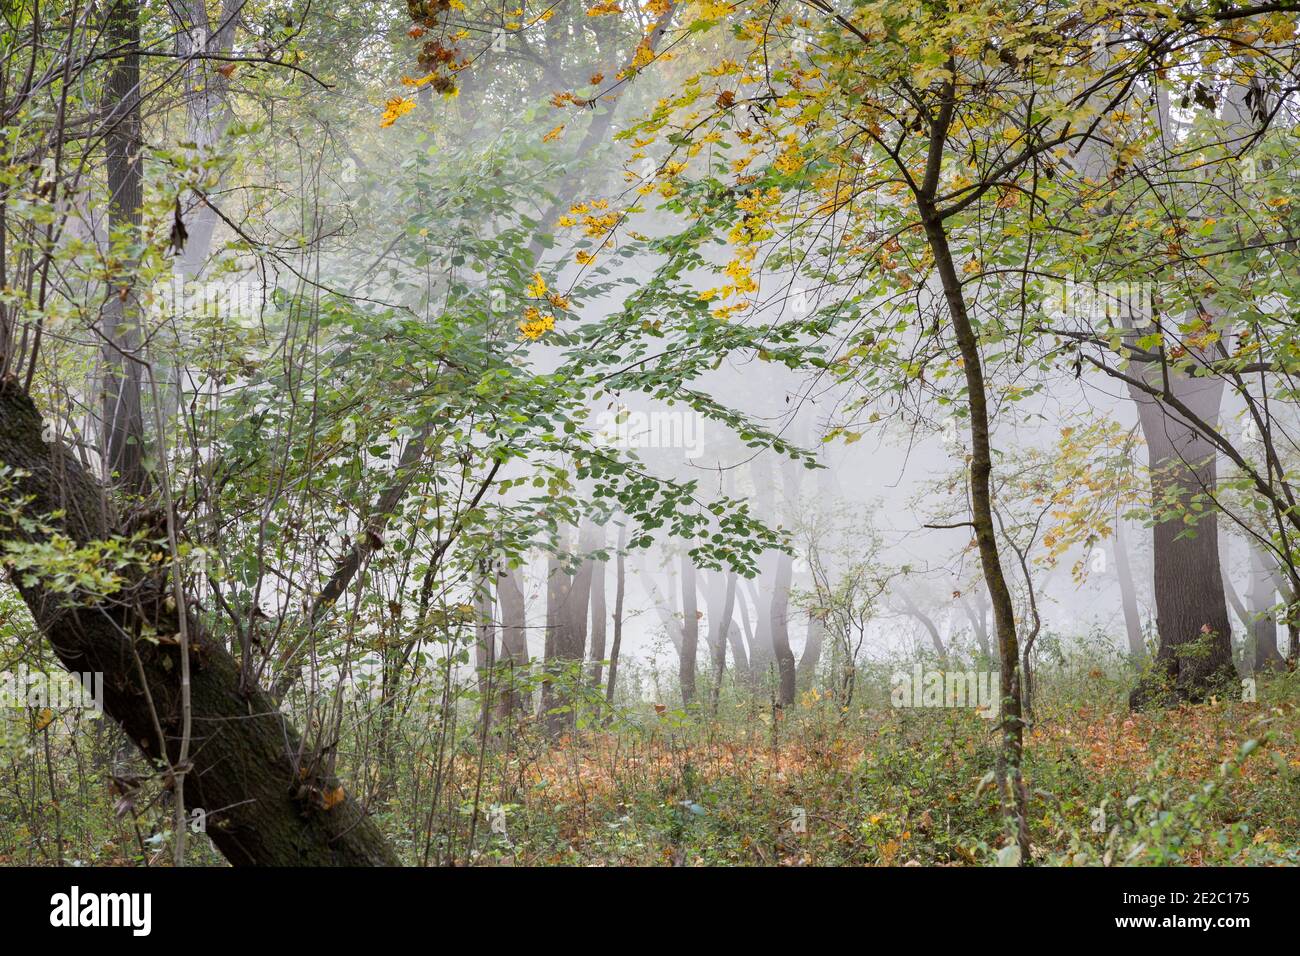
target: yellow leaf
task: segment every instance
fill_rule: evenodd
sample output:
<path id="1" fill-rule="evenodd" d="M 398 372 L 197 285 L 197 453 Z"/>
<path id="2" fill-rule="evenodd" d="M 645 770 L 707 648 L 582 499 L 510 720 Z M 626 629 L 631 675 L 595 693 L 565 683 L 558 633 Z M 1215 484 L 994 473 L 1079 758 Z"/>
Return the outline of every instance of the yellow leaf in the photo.
<path id="1" fill-rule="evenodd" d="M 381 128 L 387 128 L 393 125 L 397 119 L 414 109 L 415 101 L 404 97 L 395 97 L 388 100 L 380 123 Z"/>

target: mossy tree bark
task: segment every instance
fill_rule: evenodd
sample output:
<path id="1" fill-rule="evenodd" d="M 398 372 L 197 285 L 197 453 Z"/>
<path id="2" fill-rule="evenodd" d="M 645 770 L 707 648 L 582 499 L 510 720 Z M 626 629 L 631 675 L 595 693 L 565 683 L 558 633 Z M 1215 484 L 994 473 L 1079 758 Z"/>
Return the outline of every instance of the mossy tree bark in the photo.
<path id="1" fill-rule="evenodd" d="M 177 767 L 181 746 L 181 699 L 177 612 L 168 582 L 160 576 L 140 574 L 110 597 L 75 591 L 68 593 L 23 575 L 14 582 L 58 658 L 70 671 L 103 673 L 105 709 L 159 771 L 186 770 L 186 806 L 205 810 L 208 836 L 230 863 L 237 865 L 395 865 L 399 862 L 374 824 L 333 778 L 317 772 L 312 755 L 270 696 L 254 684 L 242 689 L 237 661 L 194 618 L 188 619 L 193 737 L 188 768 Z M 84 547 L 118 531 L 107 491 L 64 446 L 44 441 L 42 418 L 30 397 L 12 380 L 0 384 L 0 462 L 23 473 L 14 490 L 25 499 L 24 511 Z M 9 527 L 3 533 L 12 540 L 34 541 L 42 535 L 28 527 Z"/>

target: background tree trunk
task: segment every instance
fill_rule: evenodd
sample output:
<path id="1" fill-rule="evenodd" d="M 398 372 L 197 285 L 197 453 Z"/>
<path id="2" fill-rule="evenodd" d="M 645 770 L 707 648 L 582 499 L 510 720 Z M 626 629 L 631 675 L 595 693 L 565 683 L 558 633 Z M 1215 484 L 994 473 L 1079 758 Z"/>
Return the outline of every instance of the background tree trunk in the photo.
<path id="1" fill-rule="evenodd" d="M 788 621 L 789 595 L 792 577 L 792 557 L 785 553 L 777 553 L 773 589 L 770 608 L 770 623 L 773 652 L 777 665 L 779 684 L 778 700 L 783 707 L 793 704 L 796 694 L 796 662 L 790 646 Z"/>
<path id="2" fill-rule="evenodd" d="M 963 594 L 961 598 L 961 602 L 971 624 L 973 634 L 982 656 L 989 661 L 995 659 L 989 639 L 988 628 L 988 604 L 982 589 L 977 586 L 973 592 L 973 597 Z"/>
<path id="3" fill-rule="evenodd" d="M 616 580 L 612 640 L 610 655 L 610 664 L 605 702 L 612 707 L 615 695 L 618 663 L 621 646 L 623 615 L 626 579 L 626 526 L 620 526 L 616 563 Z"/>
<path id="4" fill-rule="evenodd" d="M 547 594 L 546 617 L 539 715 L 548 734 L 554 736 L 563 731 L 566 716 L 551 712 L 559 706 L 563 695 L 555 685 L 559 670 L 557 644 L 567 638 L 560 633 L 567 625 L 565 610 L 572 587 L 572 577 L 565 571 L 561 559 L 555 555 L 549 555 L 547 561 Z"/>
<path id="5" fill-rule="evenodd" d="M 753 606 L 755 619 L 751 630 L 749 626 L 747 610 L 742 607 L 742 622 L 746 624 L 747 635 L 749 640 L 749 657 L 752 685 L 756 691 L 765 678 L 774 659 L 771 629 L 770 601 L 762 600 L 761 593 L 771 593 L 773 585 L 772 572 L 765 566 L 756 580 L 750 579 L 745 581 Z"/>
<path id="6" fill-rule="evenodd" d="M 727 646 L 734 627 L 733 622 L 736 585 L 736 572 L 716 572 L 712 577 L 713 585 L 710 589 L 710 597 L 708 613 L 708 641 L 710 650 L 712 679 L 710 712 L 716 716 L 720 702 L 721 689 L 725 671 Z M 739 668 L 740 658 L 736 660 Z"/>
<path id="7" fill-rule="evenodd" d="M 752 687 L 753 679 L 747 655 L 744 637 L 741 629 L 734 619 L 730 621 L 726 636 L 732 652 L 733 660 L 733 669 L 736 674 L 737 680 L 749 683 Z"/>
<path id="8" fill-rule="evenodd" d="M 696 679 L 699 624 L 696 579 L 696 569 L 688 553 L 683 552 L 681 560 L 683 617 L 682 636 L 679 658 L 679 678 L 684 706 L 688 708 L 694 704 L 696 693 Z"/>
<path id="9" fill-rule="evenodd" d="M 911 595 L 901 586 L 895 589 L 905 606 L 908 615 L 919 621 L 923 626 L 930 637 L 933 648 L 941 660 L 947 658 L 947 651 L 939 630 L 931 616 L 919 607 Z"/>
<path id="10" fill-rule="evenodd" d="M 138 299 L 133 288 L 135 259 L 123 251 L 133 245 L 142 221 L 143 191 L 143 141 L 141 125 L 139 57 L 132 51 L 116 57 L 107 79 L 105 108 L 109 115 L 104 141 L 109 194 L 108 217 L 108 253 L 111 261 L 121 260 L 119 269 L 109 277 L 101 316 L 103 343 L 102 448 L 106 475 L 126 494 L 143 495 L 149 488 L 145 457 L 145 434 L 142 404 L 143 387 L 142 344 Z M 139 7 L 134 0 L 118 0 L 107 22 L 110 46 L 131 51 L 138 50 L 140 43 Z"/>
<path id="11" fill-rule="evenodd" d="M 1128 543 L 1123 519 L 1117 516 L 1115 524 L 1115 536 L 1112 549 L 1114 556 L 1129 649 L 1130 660 L 1136 663 L 1146 660 L 1147 652 L 1141 622 L 1135 584 L 1130 563 Z"/>
<path id="12" fill-rule="evenodd" d="M 1153 507 L 1157 513 L 1153 531 L 1154 591 L 1160 644 L 1155 660 L 1160 674 L 1167 678 L 1168 691 L 1145 683 L 1135 689 L 1129 700 L 1134 707 L 1177 699 L 1201 701 L 1236 676 L 1232 664 L 1230 625 L 1219 560 L 1217 519 L 1214 506 L 1205 497 L 1216 492 L 1217 468 L 1214 447 L 1190 426 L 1174 417 L 1163 405 L 1136 388 L 1131 388 L 1149 453 Z M 1170 370 L 1169 389 L 1203 421 L 1218 422 L 1223 383 L 1216 379 L 1193 380 Z M 1193 528 L 1184 519 L 1185 515 L 1200 515 Z"/>
<path id="13" fill-rule="evenodd" d="M 827 631 L 824 621 L 816 612 L 808 616 L 808 628 L 805 646 L 798 663 L 796 674 L 796 684 L 799 689 L 806 690 L 813 686 L 825 641 Z"/>
<path id="14" fill-rule="evenodd" d="M 1253 670 L 1256 674 L 1266 670 L 1285 670 L 1285 659 L 1278 649 L 1275 610 L 1275 591 L 1271 566 L 1273 561 L 1254 540 L 1248 540 L 1250 555 L 1250 582 L 1246 593 L 1247 611 L 1251 619 L 1247 630 L 1253 637 L 1254 660 Z"/>
<path id="15" fill-rule="evenodd" d="M 517 569 L 505 569 L 498 573 L 498 595 L 501 608 L 503 659 L 510 662 L 499 698 L 499 708 L 502 716 L 527 714 L 531 709 L 531 701 L 526 691 L 529 656 L 526 633 L 526 602 Z"/>
<path id="16" fill-rule="evenodd" d="M 577 722 L 575 691 L 580 680 L 585 651 L 587 620 L 593 561 L 584 558 L 573 575 L 569 575 L 560 559 L 553 555 L 548 562 L 547 644 L 545 658 L 546 678 L 543 684 L 542 709 L 548 734 L 552 736 L 576 732 Z M 591 527 L 586 525 L 580 534 L 579 549 L 584 552 L 591 550 L 595 542 Z"/>
<path id="17" fill-rule="evenodd" d="M 606 658 L 607 616 L 606 599 L 606 561 L 595 561 L 593 565 L 590 589 L 590 627 L 591 687 L 599 692 L 602 683 L 603 663 Z M 602 528 L 601 533 L 601 544 L 604 544 Z"/>

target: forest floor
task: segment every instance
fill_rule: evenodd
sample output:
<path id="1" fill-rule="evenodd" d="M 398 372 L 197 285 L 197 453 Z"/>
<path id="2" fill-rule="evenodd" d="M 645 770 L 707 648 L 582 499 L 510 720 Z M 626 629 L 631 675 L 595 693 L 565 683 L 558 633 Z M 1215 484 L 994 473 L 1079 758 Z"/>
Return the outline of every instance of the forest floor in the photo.
<path id="1" fill-rule="evenodd" d="M 468 755 L 448 786 L 461 796 L 460 816 L 480 815 L 467 855 L 468 829 L 440 846 L 463 865 L 966 865 L 991 863 L 1003 841 L 996 786 L 991 782 L 997 751 L 995 723 L 966 710 L 867 709 L 843 716 L 833 702 L 811 693 L 784 713 L 756 706 L 709 724 L 658 713 L 634 729 L 590 732 L 531 749 L 525 735 L 512 754 Z M 1105 693 L 1103 707 L 1045 695 L 1026 740 L 1026 779 L 1030 794 L 1030 834 L 1035 859 L 1044 864 L 1300 864 L 1300 697 L 1290 676 L 1261 686 L 1258 702 L 1220 702 L 1133 714 Z M 411 851 L 419 841 L 395 828 L 391 835 Z"/>
<path id="2" fill-rule="evenodd" d="M 619 710 L 615 722 L 549 741 L 531 717 L 510 726 L 483 748 L 468 701 L 453 742 L 439 743 L 427 716 L 397 755 L 389 781 L 381 779 L 371 749 L 356 742 L 340 752 L 342 776 L 369 807 L 407 864 L 423 865 L 987 865 L 1005 843 L 994 777 L 998 745 L 995 723 L 968 709 L 893 709 L 876 691 L 872 701 L 848 709 L 813 691 L 782 712 L 751 697 L 725 696 L 715 720 L 645 703 Z M 1124 705 L 1127 676 L 1094 670 L 1057 684 L 1044 680 L 1026 740 L 1025 772 L 1030 796 L 1029 833 L 1035 861 L 1043 865 L 1300 864 L 1300 674 L 1260 679 L 1256 702 L 1225 701 L 1131 714 Z M 106 773 L 95 770 L 89 751 L 105 739 L 83 726 L 66 739 L 36 731 L 25 746 L 11 737 L 0 774 L 0 864 L 168 865 L 167 799 L 139 798 L 126 810 Z M 190 840 L 190 862 L 218 866 L 222 861 L 205 839 Z"/>

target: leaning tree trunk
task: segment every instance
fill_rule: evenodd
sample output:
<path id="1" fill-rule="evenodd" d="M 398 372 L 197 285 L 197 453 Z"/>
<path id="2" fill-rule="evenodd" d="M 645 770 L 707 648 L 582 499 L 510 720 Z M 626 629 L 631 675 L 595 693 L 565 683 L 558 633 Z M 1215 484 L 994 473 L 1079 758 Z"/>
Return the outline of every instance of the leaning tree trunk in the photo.
<path id="1" fill-rule="evenodd" d="M 905 589 L 900 587 L 895 590 L 903 602 L 909 615 L 921 623 L 929 635 L 936 654 L 941 661 L 947 659 L 947 651 L 938 628 L 931 616 L 917 605 L 915 601 Z"/>
<path id="2" fill-rule="evenodd" d="M 188 619 L 193 737 L 185 777 L 186 804 L 206 811 L 208 836 L 227 860 L 236 865 L 396 865 L 398 860 L 372 821 L 332 778 L 319 774 L 297 733 L 265 691 L 253 685 L 242 691 L 237 662 L 195 619 Z M 58 658 L 70 671 L 103 673 L 105 712 L 122 727 L 152 765 L 164 772 L 180 759 L 182 722 L 177 610 L 169 600 L 170 584 L 159 576 L 128 575 L 124 587 L 107 597 L 76 591 L 64 592 L 26 574 L 14 574 L 14 583 Z M 24 511 L 82 547 L 108 538 L 115 530 L 105 490 L 65 447 L 44 442 L 42 418 L 29 396 L 12 381 L 0 383 L 0 462 L 21 473 L 15 491 L 26 499 Z M 47 536 L 28 524 L 3 529 L 9 540 L 36 542 Z"/>
<path id="3" fill-rule="evenodd" d="M 1154 590 L 1159 640 L 1155 672 L 1161 682 L 1143 681 L 1130 696 L 1132 707 L 1183 700 L 1200 701 L 1234 681 L 1229 618 L 1219 559 L 1216 507 L 1212 500 L 1218 479 L 1214 446 L 1154 399 L 1131 387 L 1149 454 L 1152 498 L 1156 521 L 1153 532 L 1154 556 Z M 1169 388 L 1202 421 L 1218 422 L 1223 383 L 1217 379 L 1194 380 L 1171 370 Z M 1193 526 L 1184 519 L 1199 516 Z"/>
<path id="4" fill-rule="evenodd" d="M 809 614 L 805 647 L 799 659 L 796 674 L 796 686 L 802 690 L 811 689 L 814 684 L 822 653 L 827 632 L 827 628 L 822 615 L 825 612 L 815 611 Z"/>
<path id="5" fill-rule="evenodd" d="M 994 655 L 989 641 L 988 626 L 988 605 L 983 592 L 976 586 L 974 601 L 963 594 L 960 600 L 972 626 L 973 635 L 981 654 L 985 660 L 994 660 Z"/>

